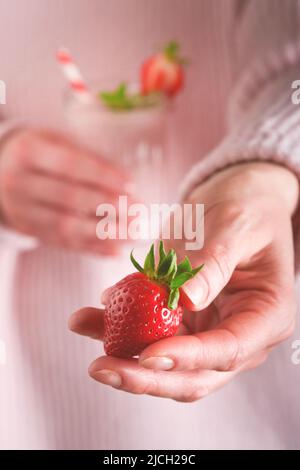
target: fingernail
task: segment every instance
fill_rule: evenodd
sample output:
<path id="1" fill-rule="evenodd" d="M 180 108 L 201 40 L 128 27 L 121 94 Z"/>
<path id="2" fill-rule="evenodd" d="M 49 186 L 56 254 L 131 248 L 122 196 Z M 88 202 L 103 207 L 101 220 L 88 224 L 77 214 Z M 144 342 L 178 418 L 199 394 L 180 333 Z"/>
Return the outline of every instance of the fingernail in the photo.
<path id="1" fill-rule="evenodd" d="M 169 370 L 173 368 L 175 364 L 173 360 L 171 358 L 165 357 L 152 357 L 144 359 L 140 362 L 143 367 L 156 370 L 165 370 L 163 371 Z"/>
<path id="2" fill-rule="evenodd" d="M 121 378 L 119 374 L 113 371 L 105 369 L 93 373 L 93 377 L 105 384 L 116 388 L 120 387 L 122 382 Z"/>
<path id="3" fill-rule="evenodd" d="M 198 305 L 201 304 L 203 298 L 203 294 L 202 290 L 199 286 L 199 282 L 193 282 L 193 280 L 189 280 L 182 288 L 184 292 L 189 299 L 194 305 Z"/>

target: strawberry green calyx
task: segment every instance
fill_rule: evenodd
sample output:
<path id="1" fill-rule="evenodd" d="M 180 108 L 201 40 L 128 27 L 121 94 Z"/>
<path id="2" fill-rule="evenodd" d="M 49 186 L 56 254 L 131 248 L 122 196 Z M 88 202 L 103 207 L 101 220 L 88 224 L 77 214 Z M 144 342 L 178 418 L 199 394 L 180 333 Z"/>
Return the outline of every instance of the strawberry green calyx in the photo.
<path id="1" fill-rule="evenodd" d="M 169 289 L 168 307 L 172 310 L 177 309 L 180 294 L 179 289 L 185 282 L 192 278 L 203 268 L 203 264 L 193 269 L 189 260 L 186 256 L 183 261 L 177 265 L 177 258 L 176 253 L 172 248 L 166 254 L 162 240 L 159 245 L 159 261 L 157 267 L 155 263 L 154 245 L 153 243 L 145 259 L 144 265 L 143 267 L 137 262 L 133 256 L 133 250 L 131 253 L 130 258 L 135 268 L 140 272 L 146 275 L 150 279 L 159 283 L 166 285 Z"/>
<path id="2" fill-rule="evenodd" d="M 181 57 L 179 52 L 180 50 L 180 46 L 178 42 L 176 41 L 170 41 L 165 47 L 163 53 L 164 51 L 165 56 L 172 62 L 178 63 L 183 65 L 187 63 L 187 60 L 183 57 Z"/>

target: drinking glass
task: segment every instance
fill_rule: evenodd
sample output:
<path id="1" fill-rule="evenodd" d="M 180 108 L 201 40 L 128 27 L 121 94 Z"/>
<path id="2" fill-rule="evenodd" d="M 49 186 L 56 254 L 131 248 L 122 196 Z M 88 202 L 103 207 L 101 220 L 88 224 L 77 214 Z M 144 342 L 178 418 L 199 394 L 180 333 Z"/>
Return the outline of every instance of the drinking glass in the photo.
<path id="1" fill-rule="evenodd" d="M 81 103 L 70 91 L 65 97 L 65 112 L 68 132 L 75 141 L 99 155 L 110 160 L 122 168 L 126 169 L 132 176 L 136 186 L 139 199 L 146 204 L 161 202 L 164 196 L 163 173 L 164 172 L 166 137 L 169 108 L 168 103 L 163 99 L 157 104 L 143 108 L 138 108 L 127 110 L 113 110 L 106 107 L 99 98 L 90 103 Z M 115 82 L 111 81 L 104 86 L 100 79 L 97 83 L 97 91 L 114 89 Z"/>

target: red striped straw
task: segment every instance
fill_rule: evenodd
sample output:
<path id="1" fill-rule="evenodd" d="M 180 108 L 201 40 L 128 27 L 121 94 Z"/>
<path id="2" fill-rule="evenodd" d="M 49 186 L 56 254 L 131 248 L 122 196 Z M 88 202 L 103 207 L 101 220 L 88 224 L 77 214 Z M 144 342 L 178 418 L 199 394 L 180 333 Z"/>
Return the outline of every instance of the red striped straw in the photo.
<path id="1" fill-rule="evenodd" d="M 84 80 L 83 79 L 79 69 L 68 50 L 64 48 L 60 48 L 57 53 L 57 59 L 61 67 L 63 74 L 67 80 L 72 91 L 75 97 L 83 103 L 87 103 L 92 101 L 92 96 Z"/>

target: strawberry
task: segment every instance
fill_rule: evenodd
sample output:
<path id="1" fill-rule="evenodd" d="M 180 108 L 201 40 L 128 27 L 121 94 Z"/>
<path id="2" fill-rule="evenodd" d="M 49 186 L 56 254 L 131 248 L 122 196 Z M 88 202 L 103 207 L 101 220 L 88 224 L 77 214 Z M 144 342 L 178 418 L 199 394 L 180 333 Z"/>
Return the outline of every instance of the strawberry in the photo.
<path id="1" fill-rule="evenodd" d="M 169 96 L 173 96 L 183 87 L 184 77 L 184 72 L 183 65 L 186 61 L 179 56 L 179 44 L 172 40 L 165 48 L 163 51 L 150 57 L 142 64 L 141 71 L 141 92 L 146 95 L 153 92 L 163 92 Z"/>
<path id="2" fill-rule="evenodd" d="M 106 354 L 118 357 L 129 358 L 137 355 L 148 345 L 162 338 L 173 336 L 177 331 L 182 318 L 183 308 L 180 302 L 180 287 L 199 272 L 203 265 L 193 270 L 187 256 L 177 267 L 176 254 L 173 248 L 166 254 L 162 242 L 160 242 L 158 267 L 155 266 L 154 245 L 152 245 L 145 259 L 144 266 L 140 266 L 131 253 L 130 259 L 138 272 L 128 275 L 107 291 L 104 319 L 105 328 L 104 345 Z"/>

